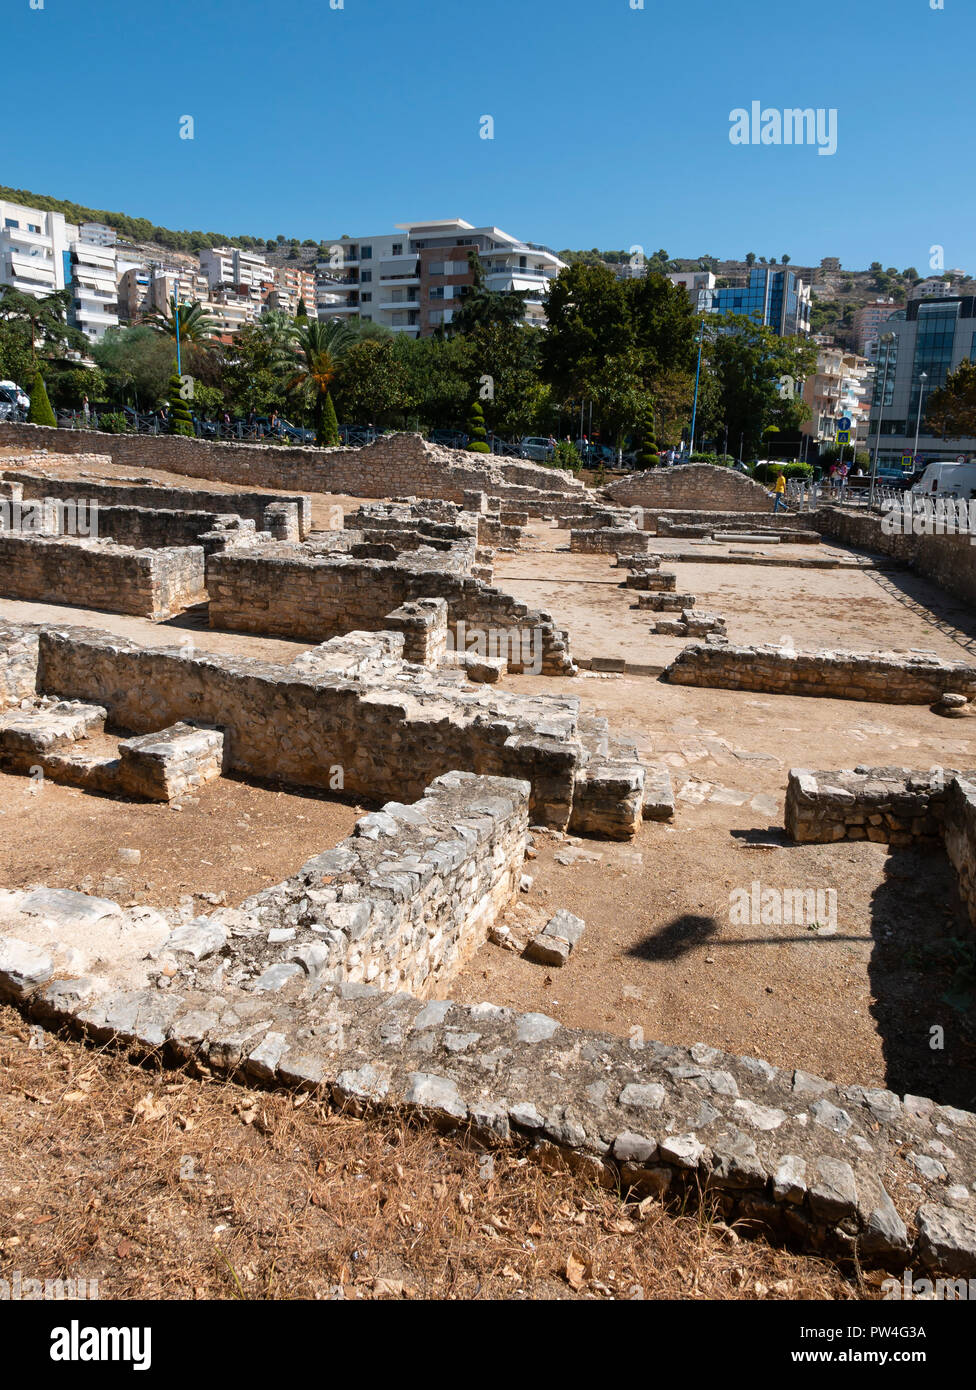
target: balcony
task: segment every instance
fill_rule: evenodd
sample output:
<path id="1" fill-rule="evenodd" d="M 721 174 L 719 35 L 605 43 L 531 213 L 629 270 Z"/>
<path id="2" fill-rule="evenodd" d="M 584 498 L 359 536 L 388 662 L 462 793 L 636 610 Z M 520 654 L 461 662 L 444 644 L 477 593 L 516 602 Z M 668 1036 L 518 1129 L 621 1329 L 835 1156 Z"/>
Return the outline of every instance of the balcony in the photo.
<path id="1" fill-rule="evenodd" d="M 386 312 L 391 312 L 413 310 L 419 310 L 420 304 L 418 298 L 409 298 L 411 299 L 381 301 L 375 306 L 380 310 Z"/>
<path id="2" fill-rule="evenodd" d="M 420 283 L 419 276 L 412 274 L 408 275 L 398 275 L 380 276 L 380 283 L 387 285 L 394 285 L 406 287 L 419 287 Z"/>

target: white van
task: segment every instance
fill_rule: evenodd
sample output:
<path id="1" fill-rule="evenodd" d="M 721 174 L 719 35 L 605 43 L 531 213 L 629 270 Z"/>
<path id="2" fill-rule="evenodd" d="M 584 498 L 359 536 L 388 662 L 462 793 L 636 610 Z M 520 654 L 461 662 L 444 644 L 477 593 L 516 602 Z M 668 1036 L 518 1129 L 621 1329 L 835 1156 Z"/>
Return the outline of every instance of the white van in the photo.
<path id="1" fill-rule="evenodd" d="M 968 501 L 976 496 L 976 462 L 963 463 L 953 462 L 933 462 L 927 466 L 921 478 L 911 489 L 914 496 L 937 496 L 950 497 Z"/>

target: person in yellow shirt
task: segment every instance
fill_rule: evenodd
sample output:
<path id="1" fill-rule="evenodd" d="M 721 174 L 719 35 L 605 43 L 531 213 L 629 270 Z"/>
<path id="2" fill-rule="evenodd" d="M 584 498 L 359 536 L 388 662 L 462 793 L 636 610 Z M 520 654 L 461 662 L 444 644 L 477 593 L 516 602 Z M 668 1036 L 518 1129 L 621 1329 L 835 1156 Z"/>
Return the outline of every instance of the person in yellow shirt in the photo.
<path id="1" fill-rule="evenodd" d="M 774 494 L 774 514 L 779 511 L 781 506 L 785 509 L 786 506 L 785 501 L 786 483 L 784 474 L 781 471 L 776 477 L 773 488 Z"/>

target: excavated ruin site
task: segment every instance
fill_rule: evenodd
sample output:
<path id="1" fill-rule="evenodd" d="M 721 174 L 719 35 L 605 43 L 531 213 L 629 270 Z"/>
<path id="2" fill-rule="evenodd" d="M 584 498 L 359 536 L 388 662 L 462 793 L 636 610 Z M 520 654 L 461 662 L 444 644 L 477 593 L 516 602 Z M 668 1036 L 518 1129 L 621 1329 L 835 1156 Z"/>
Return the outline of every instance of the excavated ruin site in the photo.
<path id="1" fill-rule="evenodd" d="M 752 480 L 705 464 L 632 474 L 595 489 L 557 470 L 437 448 L 414 435 L 386 436 L 365 449 L 289 449 L 3 425 L 0 433 L 0 993 L 34 1023 L 260 1085 L 310 1090 L 359 1115 L 395 1110 L 486 1146 L 509 1145 L 624 1192 L 713 1198 L 722 1214 L 798 1247 L 890 1269 L 915 1264 L 953 1276 L 976 1275 L 976 724 L 976 553 L 966 536 L 890 537 L 865 507 L 778 513 Z"/>

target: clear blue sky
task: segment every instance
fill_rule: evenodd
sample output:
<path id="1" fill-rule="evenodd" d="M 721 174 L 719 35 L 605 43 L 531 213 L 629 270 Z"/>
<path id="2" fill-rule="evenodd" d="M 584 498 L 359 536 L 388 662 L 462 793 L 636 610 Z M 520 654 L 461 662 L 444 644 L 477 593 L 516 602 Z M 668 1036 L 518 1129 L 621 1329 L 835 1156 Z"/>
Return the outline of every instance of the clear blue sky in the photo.
<path id="1" fill-rule="evenodd" d="M 457 0 L 346 0 L 339 11 L 323 0 L 268 4 L 254 0 L 170 0 L 164 7 L 124 0 L 44 0 L 43 11 L 9 0 L 4 7 L 4 105 L 8 115 L 0 182 L 135 215 L 178 228 L 319 238 L 384 232 L 402 220 L 459 216 L 557 247 L 666 249 L 671 255 L 789 255 L 800 264 L 833 254 L 855 268 L 873 261 L 927 271 L 930 245 L 943 244 L 947 265 L 975 270 L 976 195 L 971 149 L 976 120 L 974 0 L 945 0 L 942 12 L 925 0 L 835 0 L 804 6 L 773 0 L 644 0 L 645 10 L 630 9 L 631 0 L 500 0 L 468 6 Z M 826 158 L 813 147 L 732 146 L 729 112 L 757 100 L 765 107 L 837 108 L 838 151 Z M 177 138 L 182 115 L 194 116 L 195 139 Z M 481 116 L 494 117 L 495 139 L 479 139 Z"/>

